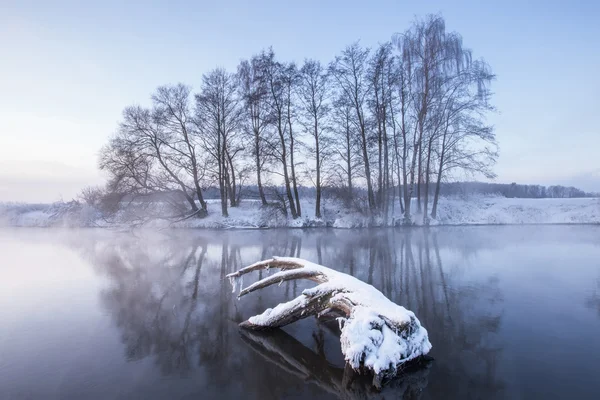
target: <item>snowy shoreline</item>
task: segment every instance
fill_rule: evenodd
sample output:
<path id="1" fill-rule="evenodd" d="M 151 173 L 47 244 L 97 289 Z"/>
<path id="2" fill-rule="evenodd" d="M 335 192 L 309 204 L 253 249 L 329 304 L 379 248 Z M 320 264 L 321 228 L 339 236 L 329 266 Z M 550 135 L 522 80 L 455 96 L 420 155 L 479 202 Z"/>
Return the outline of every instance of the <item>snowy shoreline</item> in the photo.
<path id="1" fill-rule="evenodd" d="M 346 229 L 400 226 L 402 221 L 399 209 L 393 210 L 388 218 L 371 218 L 356 211 L 346 209 L 334 200 L 324 201 L 321 219 L 314 218 L 314 202 L 307 198 L 302 203 L 304 216 L 295 220 L 283 217 L 269 208 L 265 209 L 256 201 L 243 201 L 239 207 L 230 208 L 230 217 L 224 218 L 216 211 L 218 205 L 209 203 L 209 216 L 201 219 L 189 219 L 173 223 L 158 219 L 144 219 L 144 223 L 140 224 L 139 211 L 120 211 L 109 219 L 104 217 L 101 212 L 90 206 L 75 202 L 46 204 L 0 204 L 0 227 L 56 227 L 77 228 L 90 227 L 113 228 L 142 227 L 158 229 L 164 228 L 211 229 L 328 228 Z M 469 196 L 463 197 L 441 198 L 438 209 L 438 218 L 430 221 L 430 226 L 541 225 L 593 225 L 600 224 L 600 198 L 544 199 L 523 199 L 487 196 Z M 422 226 L 423 215 L 415 212 L 412 216 L 413 226 Z"/>

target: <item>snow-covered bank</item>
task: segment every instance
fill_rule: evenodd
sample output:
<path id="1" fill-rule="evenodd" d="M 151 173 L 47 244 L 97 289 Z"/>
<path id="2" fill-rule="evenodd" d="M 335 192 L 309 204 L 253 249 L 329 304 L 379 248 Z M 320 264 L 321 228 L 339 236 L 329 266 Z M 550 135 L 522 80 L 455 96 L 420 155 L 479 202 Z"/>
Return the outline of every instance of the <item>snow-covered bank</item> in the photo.
<path id="1" fill-rule="evenodd" d="M 109 218 L 92 207 L 75 202 L 46 204 L 0 204 L 0 226 L 37 227 L 125 227 L 135 224 L 155 228 L 171 227 L 180 228 L 206 228 L 219 229 L 242 228 L 268 228 L 289 227 L 293 228 L 320 227 L 351 228 L 398 225 L 402 220 L 399 207 L 395 208 L 387 219 L 381 218 L 371 218 L 356 211 L 344 208 L 339 202 L 332 200 L 324 200 L 322 218 L 314 218 L 314 202 L 308 198 L 301 202 L 303 217 L 295 220 L 284 217 L 272 207 L 262 208 L 258 201 L 243 201 L 239 207 L 229 208 L 229 217 L 224 218 L 220 215 L 217 201 L 209 201 L 209 215 L 205 218 L 199 219 L 195 218 L 172 222 L 162 219 L 153 219 L 143 215 L 148 210 L 132 209 L 124 210 Z M 431 225 L 541 224 L 600 224 L 600 198 L 554 199 L 518 199 L 514 198 L 470 196 L 465 198 L 440 198 L 437 219 L 430 221 Z M 412 218 L 415 225 L 422 225 L 422 215 L 415 213 Z"/>

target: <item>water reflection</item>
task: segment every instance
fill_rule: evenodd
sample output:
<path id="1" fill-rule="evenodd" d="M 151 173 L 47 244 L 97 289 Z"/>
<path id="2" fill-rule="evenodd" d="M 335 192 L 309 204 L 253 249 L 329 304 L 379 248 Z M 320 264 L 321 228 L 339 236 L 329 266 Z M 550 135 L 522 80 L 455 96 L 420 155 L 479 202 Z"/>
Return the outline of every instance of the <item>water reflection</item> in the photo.
<path id="1" fill-rule="evenodd" d="M 493 398 L 502 394 L 504 385 L 496 367 L 501 348 L 493 339 L 502 322 L 502 295 L 494 274 L 481 279 L 466 279 L 452 247 L 440 245 L 439 232 L 420 230 L 375 230 L 361 233 L 322 231 L 305 233 L 292 231 L 194 234 L 179 232 L 168 238 L 163 236 L 134 238 L 123 235 L 89 243 L 82 249 L 98 271 L 109 279 L 109 285 L 101 292 L 101 300 L 118 328 L 124 348 L 124 357 L 131 361 L 151 358 L 163 375 L 192 378 L 199 388 L 212 396 L 259 398 L 280 398 L 299 393 L 304 396 L 321 397 L 366 398 L 373 395 L 360 379 L 349 385 L 345 377 L 337 338 L 329 333 L 323 341 L 323 326 L 312 320 L 289 327 L 291 335 L 281 331 L 266 337 L 240 333 L 236 324 L 251 315 L 297 294 L 310 284 L 303 282 L 287 282 L 279 288 L 270 288 L 241 302 L 236 300 L 224 275 L 259 259 L 279 254 L 306 258 L 356 276 L 372 284 L 394 301 L 414 310 L 429 331 L 436 360 L 431 368 L 412 372 L 388 387 L 384 393 L 396 398 Z M 314 385 L 306 385 L 307 377 Z M 446 267 L 444 260 L 452 261 Z"/>
<path id="2" fill-rule="evenodd" d="M 356 374 L 351 368 L 332 365 L 327 359 L 323 349 L 323 331 L 318 331 L 322 334 L 314 335 L 318 352 L 313 351 L 282 330 L 277 330 L 270 332 L 252 332 L 240 329 L 242 340 L 262 357 L 281 370 L 306 382 L 312 383 L 330 394 L 346 399 L 372 399 L 389 397 L 405 399 L 416 399 L 421 398 L 421 393 L 427 385 L 431 362 L 427 361 L 417 365 L 413 365 L 403 370 L 401 374 L 392 381 L 385 385 L 382 391 L 377 391 L 373 388 L 372 380 L 365 376 Z"/>
<path id="3" fill-rule="evenodd" d="M 600 277 L 597 281 L 597 287 L 589 297 L 586 302 L 586 304 L 589 308 L 597 310 L 598 317 L 600 317 Z"/>

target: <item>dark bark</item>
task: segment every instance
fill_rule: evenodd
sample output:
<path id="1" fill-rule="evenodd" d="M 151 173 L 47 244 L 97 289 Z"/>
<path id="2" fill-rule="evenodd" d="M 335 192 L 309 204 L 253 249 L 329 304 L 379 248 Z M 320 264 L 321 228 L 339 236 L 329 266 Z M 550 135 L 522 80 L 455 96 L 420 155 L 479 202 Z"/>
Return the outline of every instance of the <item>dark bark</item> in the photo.
<path id="1" fill-rule="evenodd" d="M 315 117 L 315 133 L 316 167 L 316 193 L 315 214 L 316 218 L 321 218 L 321 159 L 319 142 L 318 137 L 318 121 Z"/>
<path id="2" fill-rule="evenodd" d="M 293 199 L 291 188 L 289 175 L 288 173 L 286 144 L 283 129 L 281 125 L 281 121 L 279 121 L 278 126 L 278 131 L 280 140 L 281 148 L 281 158 L 280 160 L 282 164 L 284 179 L 285 189 L 288 202 L 292 218 L 296 219 L 297 215 L 294 198 Z"/>
<path id="3" fill-rule="evenodd" d="M 284 113 L 286 90 L 285 85 L 284 66 L 274 60 L 274 54 L 271 50 L 269 53 L 263 55 L 264 59 L 262 64 L 267 81 L 270 97 L 272 118 L 279 137 L 280 147 L 278 157 L 282 165 L 285 188 L 285 193 L 293 220 L 298 217 L 295 200 L 292 194 L 288 165 L 287 143 L 285 137 L 285 126 L 286 122 Z"/>
<path id="4" fill-rule="evenodd" d="M 435 190 L 433 203 L 432 208 L 432 218 L 436 220 L 437 214 L 437 209 L 440 191 L 443 169 L 445 161 L 446 149 L 446 145 L 448 129 L 446 128 L 443 135 L 441 149 L 440 157 L 436 181 L 436 186 Z"/>
<path id="5" fill-rule="evenodd" d="M 384 216 L 385 214 L 387 217 L 389 204 L 388 197 L 388 193 L 390 184 L 389 169 L 389 151 L 387 129 L 386 122 L 387 114 L 384 110 L 384 118 L 382 123 L 383 127 L 383 167 L 384 175 L 383 184 L 384 186 L 382 194 L 383 196 L 383 206 Z"/>
<path id="6" fill-rule="evenodd" d="M 223 136 L 221 131 L 222 129 L 220 120 L 220 116 L 218 114 L 217 133 L 218 138 L 217 141 L 218 169 L 218 175 L 220 198 L 222 217 L 228 217 L 227 199 L 226 186 L 226 167 L 224 161 L 225 145 L 225 141 L 222 136 Z"/>
<path id="7" fill-rule="evenodd" d="M 257 176 L 257 183 L 259 194 L 261 201 L 262 205 L 264 206 L 268 205 L 264 191 L 263 184 L 262 186 L 261 171 L 262 167 L 260 157 L 260 137 L 258 129 L 254 129 L 254 140 L 255 160 Z"/>
<path id="8" fill-rule="evenodd" d="M 153 140 L 153 146 L 156 152 L 157 159 L 163 168 L 180 187 L 183 194 L 186 199 L 190 205 L 193 213 L 199 211 L 197 206 L 194 201 L 193 197 L 188 194 L 186 185 L 178 178 L 168 166 L 164 160 L 161 154 L 160 146 L 158 144 L 156 140 Z"/>
<path id="9" fill-rule="evenodd" d="M 423 212 L 424 212 L 423 217 L 423 225 L 429 225 L 428 206 L 429 196 L 430 176 L 431 156 L 432 150 L 433 138 L 430 138 L 428 142 L 427 153 L 427 157 L 425 171 L 424 199 Z"/>
<path id="10" fill-rule="evenodd" d="M 236 178 L 233 160 L 228 150 L 226 154 L 227 163 L 229 174 L 229 193 L 230 207 L 234 207 L 238 206 L 238 190 L 236 182 Z"/>
<path id="11" fill-rule="evenodd" d="M 347 200 L 349 205 L 352 198 L 353 193 L 352 182 L 352 163 L 351 156 L 352 158 L 351 136 L 350 127 L 349 116 L 347 116 L 346 121 L 346 133 L 345 137 L 346 141 L 346 149 L 345 147 L 346 152 L 347 172 L 347 178 L 348 196 Z"/>
<path id="12" fill-rule="evenodd" d="M 360 122 L 361 144 L 362 153 L 364 165 L 365 172 L 365 176 L 367 183 L 368 201 L 369 207 L 372 211 L 376 209 L 376 204 L 372 185 L 371 176 L 370 164 L 367 146 L 367 139 L 365 129 L 365 124 L 361 111 L 357 108 L 357 114 Z"/>
<path id="13" fill-rule="evenodd" d="M 417 212 L 422 212 L 421 201 L 421 190 L 422 184 L 421 186 L 422 178 L 422 145 L 423 129 L 420 123 L 419 133 L 418 150 L 418 163 L 417 186 Z"/>
<path id="14" fill-rule="evenodd" d="M 294 155 L 295 149 L 294 147 L 295 143 L 294 137 L 292 129 L 292 123 L 288 116 L 289 131 L 290 145 L 290 155 L 291 173 L 291 177 L 293 188 L 297 218 L 301 216 L 301 209 L 297 184 L 295 169 Z"/>

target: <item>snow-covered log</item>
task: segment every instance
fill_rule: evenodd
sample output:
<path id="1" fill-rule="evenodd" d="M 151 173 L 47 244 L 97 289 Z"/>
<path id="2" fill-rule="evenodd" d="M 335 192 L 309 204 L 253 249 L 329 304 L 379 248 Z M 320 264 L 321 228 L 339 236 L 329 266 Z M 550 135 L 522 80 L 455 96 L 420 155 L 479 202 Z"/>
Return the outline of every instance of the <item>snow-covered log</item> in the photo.
<path id="1" fill-rule="evenodd" d="M 343 316 L 338 319 L 341 330 L 340 340 L 343 354 L 348 365 L 356 371 L 374 371 L 376 381 L 397 374 L 399 367 L 406 362 L 427 354 L 432 347 L 426 330 L 412 312 L 392 302 L 374 287 L 351 276 L 299 258 L 275 257 L 270 259 L 258 262 L 228 275 L 234 286 L 237 278 L 254 271 L 278 267 L 280 271 L 256 282 L 246 288 L 240 288 L 239 297 L 274 284 L 296 279 L 308 279 L 318 283 L 316 287 L 304 290 L 301 295 L 290 301 L 280 304 L 242 322 L 240 326 L 253 330 L 262 330 L 280 327 L 313 315 L 320 316 L 327 313 L 336 312 Z"/>

